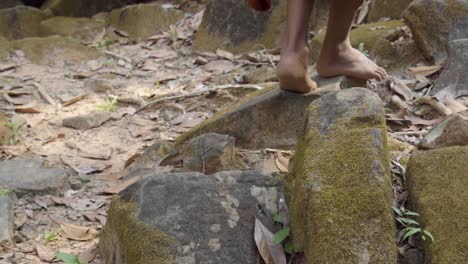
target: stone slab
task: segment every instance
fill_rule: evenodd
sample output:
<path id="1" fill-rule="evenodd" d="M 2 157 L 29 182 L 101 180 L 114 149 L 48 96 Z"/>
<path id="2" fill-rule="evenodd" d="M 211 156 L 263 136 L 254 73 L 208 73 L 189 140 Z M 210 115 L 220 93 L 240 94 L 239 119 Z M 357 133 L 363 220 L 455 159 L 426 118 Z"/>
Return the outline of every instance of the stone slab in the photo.
<path id="1" fill-rule="evenodd" d="M 6 243 L 12 243 L 13 241 L 14 220 L 13 207 L 12 201 L 8 195 L 0 195 L 0 245 Z"/>

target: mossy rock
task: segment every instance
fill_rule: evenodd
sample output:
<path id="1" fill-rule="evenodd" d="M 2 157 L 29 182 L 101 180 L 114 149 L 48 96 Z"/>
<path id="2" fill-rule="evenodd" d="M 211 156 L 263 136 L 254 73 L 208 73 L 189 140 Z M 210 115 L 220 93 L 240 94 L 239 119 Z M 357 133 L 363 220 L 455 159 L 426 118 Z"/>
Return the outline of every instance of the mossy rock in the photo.
<path id="1" fill-rule="evenodd" d="M 448 48 L 449 41 L 468 37 L 468 2 L 465 0 L 415 0 L 408 8 L 404 15 L 405 20 L 412 32 L 418 47 L 422 50 L 426 57 L 434 61 L 435 63 L 440 64 L 447 58 L 449 47 Z"/>
<path id="2" fill-rule="evenodd" d="M 276 48 L 281 46 L 282 25 L 286 20 L 287 0 L 272 0 L 272 9 L 266 12 L 258 12 L 248 8 L 247 1 L 229 0 L 210 0 L 207 4 L 202 21 L 195 36 L 194 48 L 198 50 L 210 51 L 214 51 L 219 48 L 235 52 L 243 52 L 256 49 L 267 48 Z"/>
<path id="3" fill-rule="evenodd" d="M 351 88 L 339 92 L 326 94 L 310 105 L 302 134 L 299 140 L 291 165 L 292 171 L 286 179 L 286 196 L 288 204 L 294 249 L 298 251 L 304 251 L 308 264 L 335 263 L 396 263 L 395 231 L 393 214 L 391 209 L 392 201 L 392 188 L 387 150 L 385 119 L 382 104 L 377 94 L 363 88 Z"/>
<path id="4" fill-rule="evenodd" d="M 82 45 L 79 41 L 69 38 L 57 36 L 50 36 L 52 37 L 38 38 L 28 38 L 11 42 L 11 48 L 21 50 L 25 53 L 25 57 L 37 64 L 63 65 L 66 63 L 78 63 L 89 60 L 96 59 L 100 56 L 100 52 L 93 48 Z"/>
<path id="5" fill-rule="evenodd" d="M 129 4 L 133 4 L 139 2 L 136 0 L 48 0 L 42 5 L 41 9 L 45 10 L 48 13 L 57 16 L 85 17 L 90 17 L 98 13 L 111 11 L 112 9 L 119 8 L 123 7 Z"/>
<path id="6" fill-rule="evenodd" d="M 430 231 L 434 237 L 435 242 L 426 241 L 426 263 L 450 264 L 455 263 L 468 263 L 468 212 L 467 208 L 468 194 L 467 190 L 468 182 L 468 147 L 450 147 L 426 151 L 417 151 L 412 155 L 407 168 L 407 183 L 410 204 L 413 209 L 420 214 L 420 221 L 424 228 Z"/>
<path id="7" fill-rule="evenodd" d="M 114 264 L 147 264 L 204 263 L 257 264 L 257 252 L 253 236 L 256 217 L 272 223 L 273 214 L 277 213 L 277 203 L 280 197 L 278 182 L 271 176 L 260 172 L 250 171 L 243 172 L 232 171 L 208 175 L 193 172 L 189 173 L 153 174 L 129 187 L 113 199 L 109 208 L 107 221 L 100 238 L 100 250 L 103 257 L 103 263 Z"/>
<path id="8" fill-rule="evenodd" d="M 403 13 L 412 1 L 413 0 L 374 0 L 371 6 L 367 17 L 368 21 L 375 22 L 382 18 L 399 19 L 403 18 Z"/>
<path id="9" fill-rule="evenodd" d="M 0 9 L 2 9 L 11 8 L 16 6 L 23 5 L 23 3 L 19 0 L 2 0 L 0 3 Z"/>
<path id="10" fill-rule="evenodd" d="M 372 23 L 361 25 L 351 31 L 351 43 L 354 48 L 358 48 L 362 42 L 364 50 L 368 52 L 371 58 L 375 59 L 378 64 L 386 68 L 391 74 L 401 74 L 405 71 L 407 67 L 424 59 L 413 41 L 407 40 L 398 46 L 392 45 L 392 41 L 397 38 L 401 32 L 400 28 L 405 25 L 399 20 L 391 20 L 389 21 Z M 309 45 L 310 50 L 309 63 L 312 64 L 317 63 L 325 35 L 326 30 L 324 29 L 312 39 Z"/>
<path id="11" fill-rule="evenodd" d="M 131 38 L 136 39 L 144 39 L 153 35 L 159 30 L 166 28 L 183 18 L 183 13 L 180 11 L 173 8 L 163 8 L 160 4 L 154 3 L 152 4 L 142 4 L 127 6 L 123 8 L 112 11 L 108 17 L 108 23 L 109 25 L 128 33 Z"/>
<path id="12" fill-rule="evenodd" d="M 41 36 L 45 36 L 58 35 L 66 37 L 71 37 L 81 41 L 87 42 L 91 42 L 99 34 L 104 30 L 105 24 L 105 20 L 98 20 L 86 18 L 62 17 L 52 17 L 52 18 L 45 20 L 40 23 L 40 30 Z"/>
<path id="13" fill-rule="evenodd" d="M 277 85 L 270 88 L 266 88 L 250 94 L 238 103 L 223 110 L 203 122 L 182 135 L 176 139 L 176 146 L 179 147 L 189 140 L 206 133 L 217 133 L 231 136 L 236 139 L 236 145 L 242 148 L 252 149 L 267 148 L 293 148 L 297 141 L 297 137 L 301 131 L 307 107 L 312 101 L 318 98 L 325 93 L 339 90 L 344 78 L 319 79 L 315 78 L 321 88 L 308 94 L 302 94 L 284 91 L 280 89 Z"/>
<path id="14" fill-rule="evenodd" d="M 0 61 L 3 60 L 4 60 L 8 57 L 11 46 L 9 40 L 1 36 L 0 37 Z"/>
<path id="15" fill-rule="evenodd" d="M 45 13 L 38 9 L 32 7 L 22 6 L 18 6 L 14 8 L 0 10 L 0 36 L 6 37 L 8 39 L 20 39 L 28 37 L 34 37 L 39 36 L 39 30 L 40 22 L 49 17 Z"/>

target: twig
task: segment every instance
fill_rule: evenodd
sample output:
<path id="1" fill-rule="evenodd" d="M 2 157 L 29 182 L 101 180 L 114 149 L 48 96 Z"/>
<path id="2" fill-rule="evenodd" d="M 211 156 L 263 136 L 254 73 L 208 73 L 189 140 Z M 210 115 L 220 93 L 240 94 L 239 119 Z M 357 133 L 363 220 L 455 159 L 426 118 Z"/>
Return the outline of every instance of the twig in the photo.
<path id="1" fill-rule="evenodd" d="M 424 135 L 428 133 L 428 131 L 401 131 L 399 132 L 392 132 L 389 134 L 396 135 Z"/>
<path id="2" fill-rule="evenodd" d="M 50 96 L 46 91 L 43 86 L 36 82 L 32 82 L 31 84 L 36 88 L 41 95 L 48 103 L 52 105 L 56 105 L 56 103 Z"/>
<path id="3" fill-rule="evenodd" d="M 135 113 L 137 113 L 143 110 L 148 107 L 161 102 L 171 100 L 175 100 L 193 97 L 199 96 L 204 94 L 213 92 L 219 90 L 227 89 L 232 88 L 253 89 L 259 90 L 263 89 L 263 87 L 256 85 L 249 84 L 241 85 L 229 84 L 231 85 L 223 85 L 215 86 L 206 90 L 181 95 L 171 96 L 160 98 L 157 99 L 149 102 L 137 109 Z"/>

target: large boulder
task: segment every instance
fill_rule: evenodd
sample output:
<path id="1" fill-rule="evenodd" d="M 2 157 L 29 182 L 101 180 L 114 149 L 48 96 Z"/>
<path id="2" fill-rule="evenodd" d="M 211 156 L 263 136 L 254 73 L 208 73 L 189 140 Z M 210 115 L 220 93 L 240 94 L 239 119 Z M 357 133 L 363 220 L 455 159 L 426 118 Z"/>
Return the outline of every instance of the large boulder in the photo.
<path id="1" fill-rule="evenodd" d="M 426 241 L 426 263 L 466 263 L 468 259 L 468 212 L 467 208 L 468 194 L 467 190 L 468 182 L 468 147 L 451 147 L 440 149 L 414 152 L 410 160 L 407 169 L 407 185 L 409 193 L 409 199 L 411 207 L 420 214 L 420 221 L 424 228 L 433 234 L 435 242 Z"/>
<path id="2" fill-rule="evenodd" d="M 440 64 L 448 57 L 448 45 L 449 41 L 468 37 L 468 1 L 464 0 L 415 0 L 408 8 L 404 16 L 406 22 L 410 27 L 416 42 L 425 55 L 436 63 Z"/>
<path id="3" fill-rule="evenodd" d="M 397 75 L 402 74 L 409 65 L 417 63 L 424 59 L 424 58 L 412 40 L 405 40 L 395 46 L 392 42 L 398 39 L 403 33 L 401 29 L 404 25 L 402 21 L 398 20 L 389 20 L 391 21 L 378 22 L 361 25 L 351 31 L 350 39 L 353 47 L 358 48 L 363 44 L 363 51 L 368 53 L 371 58 L 375 59 L 376 63 L 386 68 L 388 72 Z M 324 29 L 311 40 L 309 46 L 310 49 L 309 60 L 310 65 L 318 61 L 326 30 Z"/>
<path id="4" fill-rule="evenodd" d="M 63 17 L 52 17 L 52 18 L 45 20 L 40 23 L 40 35 L 45 36 L 58 35 L 66 37 L 71 37 L 79 40 L 85 42 L 91 42 L 95 39 L 97 35 L 103 32 L 105 25 L 105 21 L 101 20 L 85 18 Z"/>
<path id="5" fill-rule="evenodd" d="M 139 2 L 138 0 L 98 0 L 100 1 L 92 0 L 48 0 L 40 7 L 47 12 L 56 16 L 88 17 L 90 17 L 98 13 L 111 11 L 112 9 L 119 8 L 123 7 L 129 4 L 133 4 Z"/>
<path id="6" fill-rule="evenodd" d="M 9 39 L 22 39 L 22 38 L 39 36 L 39 30 L 40 22 L 48 17 L 45 13 L 38 9 L 32 7 L 22 6 L 17 6 L 17 7 L 6 9 L 0 10 L 0 35 Z"/>
<path id="7" fill-rule="evenodd" d="M 21 194 L 30 193 L 37 193 L 42 194 L 47 193 L 52 194 L 56 194 L 68 185 L 68 175 L 67 171 L 61 168 L 53 167 L 47 167 L 43 165 L 43 161 L 39 159 L 14 159 L 0 162 L 0 189 L 4 188 L 13 190 L 17 193 Z"/>
<path id="8" fill-rule="evenodd" d="M 375 22 L 382 18 L 398 19 L 402 18 L 405 10 L 413 0 L 374 0 L 370 7 L 369 12 L 367 17 L 368 21 Z"/>
<path id="9" fill-rule="evenodd" d="M 466 74 L 468 71 L 468 38 L 456 40 L 450 42 L 450 48 L 449 59 L 434 87 L 431 91 L 431 94 L 441 100 L 445 97 L 451 98 L 455 98 L 463 96 L 468 96 L 468 75 Z M 468 37 L 468 30 L 466 36 Z"/>
<path id="10" fill-rule="evenodd" d="M 283 0 L 272 0 L 272 9 L 266 12 L 258 12 L 248 7 L 247 1 L 229 0 L 209 0 L 206 6 L 202 22 L 197 31 L 194 44 L 195 49 L 209 51 L 214 51 L 219 48 L 229 50 L 235 52 L 243 52 L 258 48 L 273 48 L 280 47 L 281 41 L 281 26 L 286 20 L 286 9 L 287 1 Z"/>
<path id="11" fill-rule="evenodd" d="M 351 88 L 339 92 L 326 94 L 311 104 L 307 114 L 307 119 L 291 165 L 292 171 L 286 179 L 286 196 L 289 208 L 294 249 L 305 253 L 307 263 L 396 263 L 397 252 L 395 242 L 395 230 L 392 209 L 392 187 L 386 143 L 386 127 L 382 103 L 377 94 L 363 88 Z"/>
<path id="12" fill-rule="evenodd" d="M 296 144 L 297 138 L 301 131 L 307 107 L 312 101 L 320 97 L 321 94 L 331 91 L 336 91 L 340 89 L 342 78 L 333 78 L 328 80 L 321 79 L 319 83 L 320 89 L 307 94 L 300 94 L 281 90 L 277 86 L 270 88 L 266 88 L 257 92 L 252 93 L 239 103 L 224 110 L 198 125 L 176 139 L 176 145 L 180 146 L 185 142 L 193 138 L 206 133 L 215 133 L 228 135 L 235 138 L 237 146 L 248 149 L 269 148 L 276 148 L 280 147 L 291 148 Z"/>
<path id="13" fill-rule="evenodd" d="M 138 39 L 143 39 L 154 35 L 157 31 L 165 28 L 181 19 L 183 16 L 182 12 L 173 8 L 166 8 L 156 3 L 150 4 L 142 4 L 127 6 L 123 8 L 114 10 L 108 15 L 108 24 L 116 28 L 128 33 L 131 38 Z"/>
<path id="14" fill-rule="evenodd" d="M 100 247 L 104 262 L 109 264 L 198 263 L 215 264 L 219 263 L 242 264 L 257 264 L 257 253 L 253 236 L 255 217 L 272 220 L 272 214 L 276 213 L 279 196 L 279 190 L 275 180 L 270 176 L 256 171 L 238 172 L 219 172 L 209 176 L 193 172 L 189 173 L 162 174 L 150 176 L 131 186 L 114 198 L 109 208 L 107 221 L 100 238 Z"/>
<path id="15" fill-rule="evenodd" d="M 23 5 L 23 3 L 19 0 L 2 0 L 0 3 L 0 9 L 2 9 L 11 8 L 19 5 Z"/>
<path id="16" fill-rule="evenodd" d="M 57 36 L 50 36 L 52 37 L 38 38 L 29 38 L 13 41 L 10 44 L 10 48 L 15 49 L 22 50 L 27 58 L 33 62 L 39 64 L 63 65 L 66 63 L 78 63 L 94 59 L 100 58 L 100 52 L 93 48 L 84 46 L 79 41 L 69 38 Z"/>

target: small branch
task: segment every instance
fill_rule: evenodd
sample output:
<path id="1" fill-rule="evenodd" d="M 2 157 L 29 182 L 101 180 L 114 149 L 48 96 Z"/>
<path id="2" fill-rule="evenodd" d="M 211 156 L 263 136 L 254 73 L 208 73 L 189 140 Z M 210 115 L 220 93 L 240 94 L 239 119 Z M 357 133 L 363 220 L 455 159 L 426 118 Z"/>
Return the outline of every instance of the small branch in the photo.
<path id="1" fill-rule="evenodd" d="M 36 82 L 32 82 L 32 84 L 38 91 L 41 95 L 48 103 L 52 105 L 56 105 L 56 103 L 50 96 L 46 91 L 43 86 Z"/>

